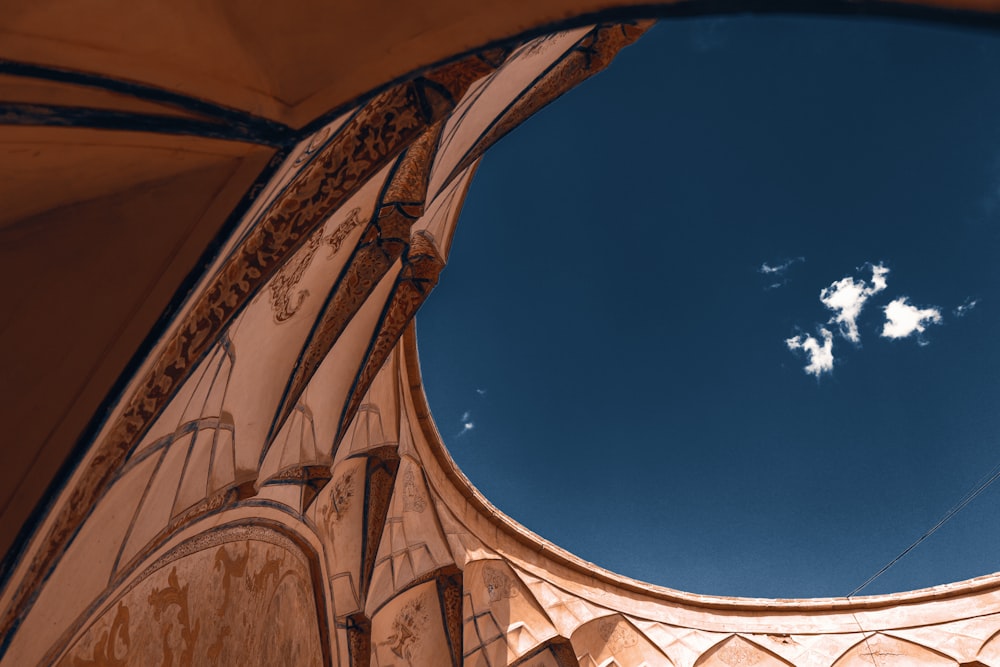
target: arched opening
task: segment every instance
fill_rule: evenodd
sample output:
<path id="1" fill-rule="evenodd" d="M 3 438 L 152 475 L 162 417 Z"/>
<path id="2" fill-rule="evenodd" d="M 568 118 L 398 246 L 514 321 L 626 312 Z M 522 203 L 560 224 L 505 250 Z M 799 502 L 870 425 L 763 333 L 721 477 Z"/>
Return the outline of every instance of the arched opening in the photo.
<path id="1" fill-rule="evenodd" d="M 845 595 L 937 521 L 993 464 L 1000 357 L 991 349 L 999 321 L 989 312 L 995 299 L 1000 132 L 993 121 L 1000 106 L 993 79 L 1000 40 L 994 32 L 898 21 L 797 17 L 724 17 L 659 23 L 608 69 L 538 114 L 486 156 L 471 189 L 442 283 L 418 317 L 425 382 L 439 428 L 458 464 L 498 507 L 555 543 L 614 571 L 682 590 L 729 595 L 795 597 Z M 987 494 L 865 593 L 901 591 L 994 572 L 996 491 Z M 819 296 L 846 277 L 872 292 L 857 316 L 858 342 Z M 895 339 L 884 335 L 888 305 L 902 298 L 941 317 Z M 789 349 L 789 338 L 822 340 L 822 327 L 832 334 L 833 369 L 810 375 L 808 353 Z M 885 290 L 874 289 L 872 265 L 889 268 Z"/>

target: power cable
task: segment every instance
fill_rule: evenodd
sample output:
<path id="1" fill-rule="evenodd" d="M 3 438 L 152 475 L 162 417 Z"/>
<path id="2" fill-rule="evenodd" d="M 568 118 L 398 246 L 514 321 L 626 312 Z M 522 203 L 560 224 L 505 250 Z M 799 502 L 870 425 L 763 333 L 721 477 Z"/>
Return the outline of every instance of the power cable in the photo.
<path id="1" fill-rule="evenodd" d="M 982 477 L 972 489 L 928 530 L 859 586 L 845 597 L 851 598 L 876 580 L 921 543 L 932 535 L 959 512 L 963 509 L 1000 477 L 1000 462 L 992 470 Z"/>

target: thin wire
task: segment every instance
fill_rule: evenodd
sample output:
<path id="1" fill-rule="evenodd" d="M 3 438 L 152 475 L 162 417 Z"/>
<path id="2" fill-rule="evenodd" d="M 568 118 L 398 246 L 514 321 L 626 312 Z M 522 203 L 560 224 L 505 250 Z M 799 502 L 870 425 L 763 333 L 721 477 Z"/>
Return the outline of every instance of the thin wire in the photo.
<path id="1" fill-rule="evenodd" d="M 933 534 L 977 497 L 1000 477 L 1000 462 L 992 470 L 982 477 L 972 489 L 935 524 L 916 540 L 845 597 L 851 598 L 876 580 L 911 551 Z"/>
<path id="2" fill-rule="evenodd" d="M 871 644 L 869 640 L 870 636 L 862 626 L 855 612 L 851 612 L 851 615 L 862 634 L 864 644 L 868 650 L 868 654 L 871 658 L 873 663 L 876 667 L 880 667 L 878 660 L 876 659 L 876 655 L 872 648 Z M 878 632 L 873 632 L 871 636 L 874 636 Z"/>

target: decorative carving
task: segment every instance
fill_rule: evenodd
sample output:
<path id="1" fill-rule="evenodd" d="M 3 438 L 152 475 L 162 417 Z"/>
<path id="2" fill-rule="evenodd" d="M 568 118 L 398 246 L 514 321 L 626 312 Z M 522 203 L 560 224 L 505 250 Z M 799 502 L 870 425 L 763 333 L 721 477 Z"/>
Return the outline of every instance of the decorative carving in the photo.
<path id="1" fill-rule="evenodd" d="M 497 568 L 485 566 L 482 571 L 483 580 L 489 595 L 490 602 L 497 602 L 503 599 L 513 598 L 518 596 L 519 592 L 511 578 Z"/>
<path id="2" fill-rule="evenodd" d="M 350 210 L 345 220 L 329 235 L 323 238 L 323 243 L 330 248 L 329 258 L 335 256 L 339 251 L 344 241 L 351 231 L 361 224 L 361 210 L 358 206 Z"/>
<path id="3" fill-rule="evenodd" d="M 178 647 L 178 639 L 183 646 L 178 657 L 180 667 L 190 667 L 193 663 L 195 645 L 200 633 L 200 620 L 196 620 L 192 628 L 188 599 L 188 586 L 180 586 L 177 576 L 177 569 L 175 565 L 168 576 L 168 586 L 162 589 L 154 588 L 148 597 L 148 603 L 153 608 L 153 620 L 161 623 L 163 659 L 163 665 L 174 665 L 174 653 Z M 175 618 L 179 636 L 175 635 L 173 623 L 168 621 L 166 613 L 172 605 L 178 608 Z"/>
<path id="4" fill-rule="evenodd" d="M 126 658 L 130 650 L 129 621 L 129 609 L 124 603 L 119 603 L 115 617 L 108 631 L 102 633 L 95 643 L 92 657 L 88 659 L 77 657 L 74 661 L 74 667 L 126 667 Z"/>
<path id="5" fill-rule="evenodd" d="M 98 615 L 57 663 L 56 656 L 47 656 L 42 664 L 57 664 L 61 667 L 125 667 L 254 664 L 303 664 L 317 667 L 323 663 L 323 649 L 310 568 L 298 547 L 285 540 L 283 546 L 249 539 L 236 544 L 224 542 L 212 550 L 212 540 L 193 540 L 189 546 L 201 549 L 178 551 L 144 578 L 124 589 L 104 613 Z M 248 532 L 238 530 L 229 532 L 229 536 L 249 536 Z M 202 536 L 218 538 L 218 532 Z"/>
<path id="6" fill-rule="evenodd" d="M 414 473 L 412 467 L 405 472 L 403 483 L 403 497 L 404 511 L 422 513 L 425 509 L 427 503 L 416 482 Z"/>
<path id="7" fill-rule="evenodd" d="M 638 637 L 635 631 L 630 628 L 627 623 L 621 621 L 617 618 L 603 619 L 598 625 L 598 633 L 612 651 L 615 652 L 634 646 L 638 643 Z"/>
<path id="8" fill-rule="evenodd" d="M 333 486 L 332 491 L 329 496 L 330 502 L 328 506 L 324 509 L 324 514 L 327 524 L 331 526 L 339 521 L 350 506 L 354 495 L 353 470 L 349 470 L 339 477 Z"/>
<path id="9" fill-rule="evenodd" d="M 331 132 L 330 126 L 326 126 L 311 136 L 307 146 L 295 160 L 292 166 L 299 166 L 306 161 L 319 150 L 321 146 L 325 143 L 330 136 Z"/>
<path id="10" fill-rule="evenodd" d="M 421 640 L 421 636 L 428 622 L 427 603 L 426 596 L 422 595 L 406 603 L 397 613 L 392 624 L 392 633 L 387 640 L 380 642 L 380 645 L 386 646 L 398 657 L 411 664 L 413 658 L 419 651 Z"/>
<path id="11" fill-rule="evenodd" d="M 288 320 L 297 312 L 309 294 L 307 289 L 300 290 L 295 296 L 292 304 L 292 291 L 299 282 L 310 265 L 316 250 L 323 241 L 322 235 L 318 234 L 311 237 L 304 250 L 281 268 L 269 284 L 270 298 L 274 321 L 279 324 Z"/>
<path id="12" fill-rule="evenodd" d="M 719 660 L 732 667 L 748 667 L 758 663 L 761 659 L 761 653 L 743 642 L 731 641 L 716 654 Z"/>
<path id="13" fill-rule="evenodd" d="M 280 269 L 268 285 L 274 321 L 279 324 L 288 320 L 295 315 L 309 294 L 307 289 L 299 290 L 293 301 L 292 292 L 301 280 L 311 263 L 318 248 L 322 245 L 331 247 L 330 258 L 335 255 L 350 232 L 360 224 L 360 208 L 354 207 L 330 235 L 323 235 L 321 231 L 313 235 L 303 249 Z"/>
<path id="14" fill-rule="evenodd" d="M 225 546 L 221 546 L 216 553 L 214 565 L 214 569 L 221 572 L 222 576 L 223 599 L 216 613 L 219 616 L 223 616 L 230 600 L 230 590 L 232 578 L 240 579 L 244 577 L 250 553 L 249 543 L 247 543 L 246 548 L 242 555 L 232 558 Z"/>

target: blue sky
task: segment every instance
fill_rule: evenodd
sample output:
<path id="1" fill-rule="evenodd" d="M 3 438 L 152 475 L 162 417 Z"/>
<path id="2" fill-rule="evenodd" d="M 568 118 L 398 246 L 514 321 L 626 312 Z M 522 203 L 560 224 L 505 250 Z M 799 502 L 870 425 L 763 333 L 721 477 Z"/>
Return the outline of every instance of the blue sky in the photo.
<path id="1" fill-rule="evenodd" d="M 493 503 L 532 530 L 598 565 L 653 583 L 705 594 L 788 597 L 846 595 L 933 524 L 1000 461 L 1000 281 L 1000 35 L 901 22 L 783 17 L 745 17 L 662 22 L 599 75 L 545 109 L 489 152 L 473 182 L 442 281 L 417 318 L 422 367 L 432 412 L 457 463 Z M 995 484 L 864 593 L 906 590 L 1000 571 L 1000 484 Z"/>

